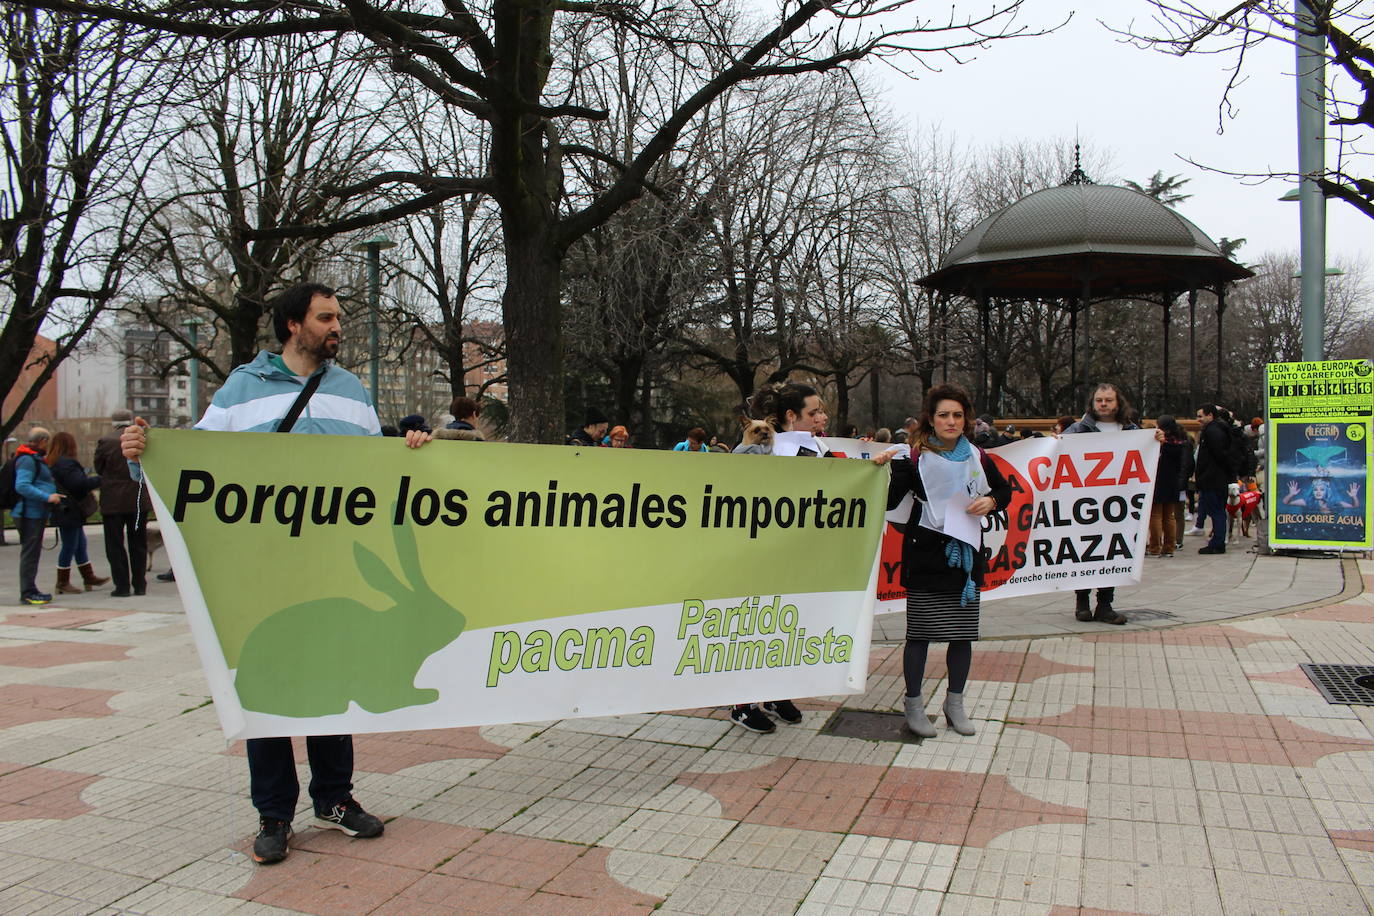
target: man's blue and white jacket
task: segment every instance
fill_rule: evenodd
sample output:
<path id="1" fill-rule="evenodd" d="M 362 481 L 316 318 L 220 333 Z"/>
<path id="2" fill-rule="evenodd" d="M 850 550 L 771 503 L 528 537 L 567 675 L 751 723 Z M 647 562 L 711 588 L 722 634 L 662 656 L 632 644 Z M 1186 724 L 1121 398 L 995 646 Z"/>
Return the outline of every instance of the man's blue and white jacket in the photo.
<path id="1" fill-rule="evenodd" d="M 213 397 L 211 404 L 194 428 L 203 430 L 225 431 L 274 432 L 308 380 L 292 374 L 278 355 L 262 350 L 251 362 L 236 367 Z M 377 414 L 363 385 L 355 375 L 335 365 L 327 364 L 316 371 L 326 373 L 292 429 L 292 433 L 354 435 L 381 435 Z"/>

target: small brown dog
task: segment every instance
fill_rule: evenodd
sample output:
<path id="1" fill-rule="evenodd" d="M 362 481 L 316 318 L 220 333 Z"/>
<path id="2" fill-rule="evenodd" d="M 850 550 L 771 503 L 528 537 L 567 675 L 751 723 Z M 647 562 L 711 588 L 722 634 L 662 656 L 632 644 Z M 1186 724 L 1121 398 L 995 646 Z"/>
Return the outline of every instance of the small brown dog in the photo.
<path id="1" fill-rule="evenodd" d="M 748 417 L 742 417 L 742 445 L 759 447 L 750 451 L 759 451 L 765 454 L 771 454 L 774 443 L 774 428 L 766 421 L 752 419 Z"/>

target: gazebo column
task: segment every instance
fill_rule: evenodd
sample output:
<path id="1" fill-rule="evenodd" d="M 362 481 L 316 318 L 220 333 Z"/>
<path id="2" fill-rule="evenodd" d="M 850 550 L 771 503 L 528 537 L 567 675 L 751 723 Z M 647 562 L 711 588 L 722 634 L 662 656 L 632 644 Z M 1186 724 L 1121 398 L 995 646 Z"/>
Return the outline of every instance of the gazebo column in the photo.
<path id="1" fill-rule="evenodd" d="M 1069 300 L 1070 324 L 1070 392 L 1071 404 L 1076 406 L 1079 401 L 1077 388 L 1078 384 L 1077 364 L 1078 350 L 1078 322 L 1079 300 L 1075 298 Z"/>
<path id="2" fill-rule="evenodd" d="M 988 393 L 988 344 L 990 336 L 990 297 L 987 289 L 982 289 L 979 294 L 979 308 L 981 313 L 982 333 L 982 345 L 980 349 L 980 371 L 977 400 L 977 409 L 983 411 L 988 409 L 986 401 Z"/>
<path id="3" fill-rule="evenodd" d="M 1084 355 L 1083 362 L 1082 395 L 1079 402 L 1089 393 L 1091 384 L 1092 348 L 1090 316 L 1091 300 L 1091 280 L 1085 277 L 1082 282 L 1083 287 L 1082 298 L 1083 324 L 1083 347 Z"/>
<path id="4" fill-rule="evenodd" d="M 1197 288 L 1189 289 L 1189 372 L 1188 379 L 1189 413 L 1196 405 L 1197 396 L 1196 357 L 1196 322 Z"/>
<path id="5" fill-rule="evenodd" d="M 1223 319 L 1226 306 L 1226 283 L 1218 284 L 1216 292 L 1217 296 L 1217 307 L 1216 382 L 1214 399 L 1216 403 L 1220 403 L 1222 398 L 1223 360 L 1224 345 L 1223 328 Z"/>
<path id="6" fill-rule="evenodd" d="M 1160 408 L 1156 413 L 1169 409 L 1169 393 L 1170 347 L 1172 306 L 1175 295 L 1169 291 L 1165 291 L 1163 301 L 1163 359 L 1162 398 L 1160 404 Z"/>

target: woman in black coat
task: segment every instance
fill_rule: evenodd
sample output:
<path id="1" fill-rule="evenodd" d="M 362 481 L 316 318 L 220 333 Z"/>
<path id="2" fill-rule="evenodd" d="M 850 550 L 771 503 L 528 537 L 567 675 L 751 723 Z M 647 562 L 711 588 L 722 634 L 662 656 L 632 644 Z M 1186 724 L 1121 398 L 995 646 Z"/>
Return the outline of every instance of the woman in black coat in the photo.
<path id="1" fill-rule="evenodd" d="M 1176 528 L 1181 491 L 1186 490 L 1186 483 L 1193 473 L 1192 448 L 1187 436 L 1172 415 L 1159 416 L 1155 425 L 1165 433 L 1160 448 L 1149 526 L 1149 539 L 1145 555 L 1155 557 L 1172 557 L 1181 531 Z"/>
<path id="2" fill-rule="evenodd" d="M 100 477 L 88 476 L 76 456 L 76 444 L 73 435 L 64 431 L 53 435 L 46 458 L 59 492 L 66 496 L 51 514 L 52 523 L 58 528 L 61 544 L 57 567 L 56 593 L 81 593 L 84 589 L 71 584 L 71 565 L 75 562 L 82 576 L 86 592 L 109 582 L 108 577 L 99 577 L 95 573 L 89 559 L 84 524 L 87 516 L 80 506 L 92 492 L 100 486 Z"/>
<path id="3" fill-rule="evenodd" d="M 904 529 L 901 580 L 907 594 L 907 626 L 903 668 L 906 686 L 905 713 L 908 727 L 920 737 L 935 737 L 935 727 L 923 709 L 922 686 L 929 642 L 947 642 L 948 685 L 943 710 L 949 726 L 962 736 L 976 733 L 964 710 L 964 691 L 971 666 L 972 642 L 979 638 L 979 590 L 987 570 L 981 542 L 981 518 L 992 511 L 1005 509 L 1011 500 L 1011 487 L 985 452 L 971 444 L 973 409 L 967 392 L 955 385 L 940 385 L 928 391 L 913 439 L 911 457 L 899 457 L 896 449 L 873 458 L 876 464 L 892 463 L 888 507 L 892 510 L 909 494 L 914 498 L 911 516 Z M 968 515 L 977 517 L 973 544 L 945 534 L 945 511 L 957 511 L 956 504 Z"/>

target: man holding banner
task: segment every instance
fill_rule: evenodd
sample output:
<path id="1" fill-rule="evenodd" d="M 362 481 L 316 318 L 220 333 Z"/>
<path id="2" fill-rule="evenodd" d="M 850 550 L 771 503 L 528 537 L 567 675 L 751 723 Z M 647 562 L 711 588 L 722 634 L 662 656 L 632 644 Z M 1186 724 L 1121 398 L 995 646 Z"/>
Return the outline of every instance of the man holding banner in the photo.
<path id="1" fill-rule="evenodd" d="M 281 355 L 263 351 L 251 362 L 234 369 L 195 428 L 202 430 L 381 436 L 380 420 L 358 377 L 332 363 L 341 342 L 341 310 L 333 289 L 319 283 L 298 283 L 279 294 L 271 304 L 276 337 L 284 344 Z M 266 865 L 286 858 L 300 789 L 290 737 L 250 738 L 246 742 L 250 776 L 250 795 L 261 820 L 253 851 L 254 860 Z M 365 811 L 352 796 L 353 744 L 351 735 L 314 735 L 305 739 L 312 777 L 309 786 L 317 827 L 339 830 L 350 836 L 369 838 L 383 834 L 384 822 Z M 122 454 L 131 462 L 138 462 L 146 448 L 146 423 L 139 417 L 121 435 Z M 429 433 L 416 430 L 406 433 L 406 445 L 416 449 L 433 438 Z"/>
<path id="2" fill-rule="evenodd" d="M 1064 434 L 1103 432 L 1115 432 L 1140 429 L 1130 404 L 1118 387 L 1109 383 L 1101 383 L 1095 389 L 1083 417 L 1065 430 Z M 1115 586 L 1097 588 L 1097 603 L 1095 608 L 1090 607 L 1091 589 L 1076 589 L 1075 619 L 1082 622 L 1094 621 L 1122 626 L 1128 621 L 1124 615 L 1114 610 L 1112 605 L 1115 595 Z M 1163 432 L 1157 429 L 1156 439 L 1163 441 Z"/>

